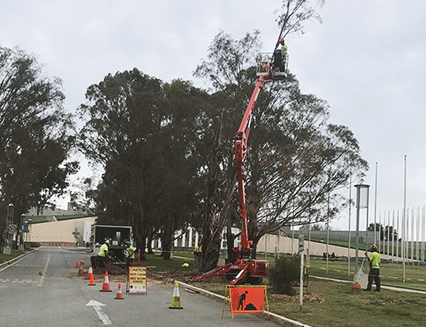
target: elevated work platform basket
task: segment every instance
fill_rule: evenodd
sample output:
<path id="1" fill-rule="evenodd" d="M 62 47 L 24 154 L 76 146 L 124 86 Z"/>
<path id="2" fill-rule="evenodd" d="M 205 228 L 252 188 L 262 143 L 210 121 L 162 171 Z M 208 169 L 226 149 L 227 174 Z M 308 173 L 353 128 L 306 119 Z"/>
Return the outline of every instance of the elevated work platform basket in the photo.
<path id="1" fill-rule="evenodd" d="M 287 78 L 288 64 L 289 58 L 288 54 L 282 59 L 280 50 L 276 50 L 280 53 L 260 53 L 257 64 L 256 69 L 256 75 L 259 76 L 263 75 L 267 75 L 271 66 L 273 67 L 273 80 L 284 80 Z"/>

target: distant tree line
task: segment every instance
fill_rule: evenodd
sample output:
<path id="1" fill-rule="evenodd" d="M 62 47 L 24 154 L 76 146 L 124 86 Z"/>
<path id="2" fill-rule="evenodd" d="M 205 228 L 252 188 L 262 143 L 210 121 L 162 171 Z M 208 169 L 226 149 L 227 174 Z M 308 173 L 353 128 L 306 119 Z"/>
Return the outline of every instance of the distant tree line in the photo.
<path id="1" fill-rule="evenodd" d="M 394 226 L 390 225 L 385 225 L 378 223 L 370 223 L 368 227 L 368 231 L 370 231 L 378 233 L 380 241 L 386 241 L 391 240 L 398 241 L 398 233 Z"/>
<path id="2" fill-rule="evenodd" d="M 69 185 L 67 180 L 68 176 L 77 172 L 79 163 L 68 160 L 76 144 L 76 137 L 72 115 L 63 110 L 64 96 L 60 78 L 47 78 L 34 57 L 25 53 L 17 48 L 11 49 L 0 46 L 0 238 L 2 245 L 6 234 L 6 213 L 9 206 L 13 207 L 13 218 L 12 223 L 21 229 L 22 215 L 26 214 L 31 207 L 41 208 L 46 205 L 52 205 L 51 200 L 53 196 L 65 194 Z"/>

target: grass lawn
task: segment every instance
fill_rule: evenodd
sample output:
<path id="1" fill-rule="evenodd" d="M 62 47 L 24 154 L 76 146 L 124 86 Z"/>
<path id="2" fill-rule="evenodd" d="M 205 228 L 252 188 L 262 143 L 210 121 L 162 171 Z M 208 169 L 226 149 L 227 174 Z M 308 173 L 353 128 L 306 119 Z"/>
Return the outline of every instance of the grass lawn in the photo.
<path id="1" fill-rule="evenodd" d="M 176 271 L 188 271 L 186 272 L 192 271 L 193 266 L 193 256 L 192 252 L 190 253 L 186 252 L 186 255 L 180 255 L 185 253 L 183 252 L 176 252 L 173 256 L 178 256 L 187 257 L 192 260 L 186 260 L 178 258 L 174 258 L 171 260 L 163 260 L 163 258 L 159 256 L 159 252 L 154 255 L 146 254 L 147 261 L 141 261 L 141 265 L 147 266 L 148 270 L 157 272 Z M 189 263 L 191 267 L 183 267 L 182 264 L 186 262 Z"/>
<path id="2" fill-rule="evenodd" d="M 426 304 L 426 296 L 421 294 L 398 292 L 387 290 L 383 290 L 379 293 L 375 292 L 353 291 L 349 284 L 320 280 L 311 279 L 310 284 L 310 292 L 320 295 L 325 301 L 322 303 L 304 303 L 301 311 L 299 301 L 288 301 L 270 300 L 270 311 L 286 317 L 292 319 L 314 326 L 337 326 L 341 327 L 348 326 L 364 326 L 379 325 L 388 327 L 399 326 L 419 326 L 424 324 L 425 314 L 423 310 Z"/>
<path id="3" fill-rule="evenodd" d="M 403 267 L 399 264 L 382 264 L 380 269 L 381 277 L 381 281 L 383 285 L 407 288 L 426 291 L 426 267 L 418 266 L 406 265 L 405 274 L 405 284 L 403 281 Z M 351 272 L 348 278 L 348 265 L 347 261 L 328 261 L 328 271 L 326 268 L 326 262 L 321 259 L 311 259 L 310 264 L 310 274 L 318 276 L 349 280 L 353 280 L 355 267 L 355 263 L 351 262 Z M 368 267 L 363 271 L 368 274 Z"/>
<path id="4" fill-rule="evenodd" d="M 0 253 L 0 263 L 2 263 L 10 260 L 26 252 L 25 250 L 13 250 L 15 249 L 11 250 L 11 254 L 10 255 L 6 255 L 2 253 Z"/>

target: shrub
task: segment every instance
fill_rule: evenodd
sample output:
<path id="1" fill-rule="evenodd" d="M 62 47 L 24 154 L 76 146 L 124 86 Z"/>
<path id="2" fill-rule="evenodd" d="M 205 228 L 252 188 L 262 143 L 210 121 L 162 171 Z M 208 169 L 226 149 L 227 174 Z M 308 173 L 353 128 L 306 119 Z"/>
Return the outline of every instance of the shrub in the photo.
<path id="1" fill-rule="evenodd" d="M 270 269 L 269 279 L 269 283 L 272 287 L 275 294 L 282 294 L 293 295 L 296 293 L 292 286 L 294 282 L 298 282 L 300 278 L 300 256 L 292 256 L 290 257 L 282 257 L 276 260 L 275 267 Z"/>

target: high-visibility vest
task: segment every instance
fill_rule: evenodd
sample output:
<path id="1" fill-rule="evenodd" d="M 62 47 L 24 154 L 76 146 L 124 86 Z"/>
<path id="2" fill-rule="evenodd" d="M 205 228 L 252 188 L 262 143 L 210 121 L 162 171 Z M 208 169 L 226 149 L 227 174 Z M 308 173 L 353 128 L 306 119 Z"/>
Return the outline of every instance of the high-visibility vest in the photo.
<path id="1" fill-rule="evenodd" d="M 371 268 L 380 268 L 380 260 L 381 262 L 380 254 L 377 252 L 372 252 L 370 256 Z"/>
<path id="2" fill-rule="evenodd" d="M 107 244 L 103 244 L 100 249 L 98 255 L 99 256 L 104 257 L 106 256 L 105 251 L 108 252 L 108 248 Z"/>
<path id="3" fill-rule="evenodd" d="M 288 49 L 288 47 L 285 43 L 283 46 L 282 44 L 282 53 L 283 57 L 285 57 L 287 53 Z"/>
<path id="4" fill-rule="evenodd" d="M 134 248 L 131 244 L 130 247 L 126 250 L 128 251 L 128 255 L 131 256 L 131 257 L 133 260 L 135 256 L 134 252 Z"/>

